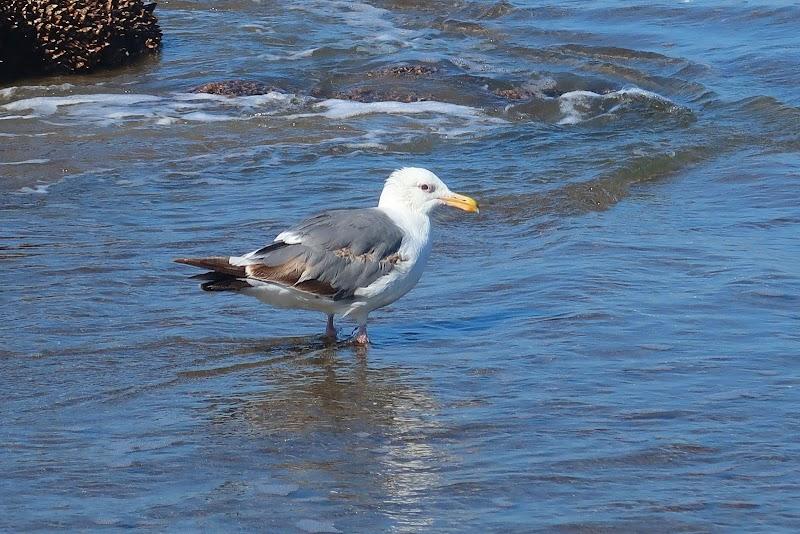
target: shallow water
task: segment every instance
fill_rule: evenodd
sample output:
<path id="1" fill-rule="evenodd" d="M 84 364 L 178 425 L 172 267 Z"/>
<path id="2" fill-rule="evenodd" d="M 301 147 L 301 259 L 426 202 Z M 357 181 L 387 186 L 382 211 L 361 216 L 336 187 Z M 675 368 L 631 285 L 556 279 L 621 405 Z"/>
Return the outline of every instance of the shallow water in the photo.
<path id="1" fill-rule="evenodd" d="M 327 2 L 162 2 L 157 10 L 165 36 L 163 55 L 126 69 L 84 77 L 35 78 L 0 90 L 0 363 L 0 530 L 112 529 L 352 532 L 504 531 L 793 532 L 800 529 L 798 442 L 800 318 L 800 44 L 796 3 L 720 2 L 601 3 Z M 438 217 L 435 252 L 421 285 L 397 303 L 373 314 L 368 352 L 323 343 L 324 317 L 300 312 L 275 311 L 243 297 L 201 293 L 173 257 L 248 252 L 310 212 L 331 207 L 373 205 L 389 170 L 404 165 L 425 166 L 482 203 L 480 217 L 445 212 Z M 266 95 L 230 98 L 189 92 L 200 83 L 235 78 L 259 80 L 279 89 Z M 386 74 L 386 68 L 405 63 L 431 67 L 422 74 Z"/>

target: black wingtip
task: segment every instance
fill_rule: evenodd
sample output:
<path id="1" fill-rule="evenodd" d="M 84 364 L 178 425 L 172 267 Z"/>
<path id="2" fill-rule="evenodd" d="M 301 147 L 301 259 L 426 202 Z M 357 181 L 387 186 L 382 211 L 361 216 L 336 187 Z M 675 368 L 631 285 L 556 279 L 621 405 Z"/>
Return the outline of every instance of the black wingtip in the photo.
<path id="1" fill-rule="evenodd" d="M 246 281 L 234 278 L 229 278 L 229 279 L 209 281 L 204 283 L 200 286 L 203 291 L 213 292 L 218 291 L 238 291 L 245 288 L 252 287 Z"/>

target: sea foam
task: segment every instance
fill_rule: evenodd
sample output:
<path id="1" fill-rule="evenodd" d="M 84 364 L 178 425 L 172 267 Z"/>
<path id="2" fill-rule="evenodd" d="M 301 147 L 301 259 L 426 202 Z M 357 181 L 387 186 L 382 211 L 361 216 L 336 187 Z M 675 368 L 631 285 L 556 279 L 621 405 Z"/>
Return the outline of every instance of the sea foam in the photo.
<path id="1" fill-rule="evenodd" d="M 609 115 L 621 109 L 627 104 L 638 102 L 661 105 L 669 112 L 682 108 L 662 95 L 636 87 L 627 87 L 619 90 L 601 94 L 584 90 L 577 90 L 564 93 L 557 97 L 560 111 L 563 116 L 557 123 L 561 125 L 573 125 L 605 115 Z"/>
<path id="2" fill-rule="evenodd" d="M 60 107 L 91 103 L 96 104 L 103 104 L 107 103 L 119 106 L 136 104 L 142 102 L 154 102 L 162 99 L 156 96 L 143 94 L 89 94 L 87 95 L 77 95 L 54 97 L 37 97 L 19 100 L 0 106 L 0 108 L 10 111 L 19 111 L 28 110 L 37 115 L 51 115 L 57 112 Z"/>
<path id="3" fill-rule="evenodd" d="M 271 115 L 298 109 L 306 102 L 305 97 L 274 91 L 261 95 L 234 97 L 200 93 L 174 93 L 162 96 L 146 94 L 112 94 L 106 93 L 63 96 L 44 96 L 21 99 L 0 105 L 0 120 L 17 119 L 34 119 L 44 117 L 56 116 L 60 119 L 67 118 L 83 123 L 106 125 L 137 121 L 150 122 L 164 127 L 181 121 L 202 122 L 213 122 L 251 119 L 256 116 Z"/>
<path id="4" fill-rule="evenodd" d="M 344 119 L 363 115 L 380 113 L 405 115 L 410 114 L 438 114 L 456 116 L 466 118 L 471 118 L 479 116 L 481 112 L 477 109 L 472 107 L 449 103 L 434 101 L 424 101 L 408 103 L 393 101 L 370 102 L 366 103 L 347 100 L 329 99 L 316 103 L 315 108 L 326 108 L 320 115 L 332 119 Z"/>

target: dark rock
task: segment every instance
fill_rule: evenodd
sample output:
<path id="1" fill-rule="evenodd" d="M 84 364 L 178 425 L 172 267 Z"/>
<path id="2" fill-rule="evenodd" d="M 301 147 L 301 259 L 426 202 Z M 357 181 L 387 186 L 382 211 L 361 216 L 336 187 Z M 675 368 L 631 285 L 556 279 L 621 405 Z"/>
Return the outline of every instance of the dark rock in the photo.
<path id="1" fill-rule="evenodd" d="M 333 98 L 363 102 L 394 101 L 406 103 L 435 100 L 435 90 L 446 77 L 447 66 L 418 62 L 386 65 L 369 71 L 338 73 L 320 82 L 310 91 L 310 95 L 317 98 Z"/>
<path id="2" fill-rule="evenodd" d="M 496 95 L 509 100 L 522 100 L 530 98 L 534 93 L 527 89 L 520 87 L 511 87 L 513 88 L 501 89 L 497 89 L 493 91 Z"/>
<path id="3" fill-rule="evenodd" d="M 476 22 L 452 19 L 447 19 L 445 20 L 440 20 L 434 23 L 434 28 L 450 34 L 475 36 L 476 35 L 487 36 L 493 32 L 481 24 Z"/>
<path id="4" fill-rule="evenodd" d="M 25 71 L 28 64 L 41 65 L 42 58 L 34 52 L 35 34 L 33 28 L 17 24 L 5 12 L 5 6 L 0 5 L 0 81 L 12 78 Z M 28 50 L 30 54 L 20 54 L 20 50 Z"/>
<path id="5" fill-rule="evenodd" d="M 193 93 L 206 93 L 227 96 L 249 96 L 265 94 L 274 91 L 281 91 L 275 87 L 258 81 L 238 80 L 223 80 L 225 81 L 212 82 L 206 83 L 192 89 Z"/>
<path id="6" fill-rule="evenodd" d="M 516 10 L 512 4 L 505 0 L 502 0 L 486 8 L 479 14 L 479 18 L 486 19 L 495 19 L 500 18 Z"/>
<path id="7" fill-rule="evenodd" d="M 433 74 L 438 72 L 438 68 L 434 66 L 425 64 L 402 64 L 388 67 L 378 70 L 368 72 L 366 77 L 378 77 L 401 76 L 424 76 Z"/>
<path id="8" fill-rule="evenodd" d="M 325 97 L 356 101 L 365 103 L 387 101 L 394 101 L 406 103 L 424 101 L 434 99 L 429 95 L 420 94 L 412 90 L 408 90 L 401 88 L 384 88 L 357 87 L 341 92 L 337 92 Z M 312 97 L 314 95 L 312 90 Z"/>
<path id="9" fill-rule="evenodd" d="M 116 67 L 130 62 L 143 54 L 156 53 L 161 48 L 161 31 L 153 11 L 155 3 L 145 3 L 141 0 L 1 0 L 0 5 L 0 79 L 9 79 L 26 75 L 88 72 L 100 68 Z"/>

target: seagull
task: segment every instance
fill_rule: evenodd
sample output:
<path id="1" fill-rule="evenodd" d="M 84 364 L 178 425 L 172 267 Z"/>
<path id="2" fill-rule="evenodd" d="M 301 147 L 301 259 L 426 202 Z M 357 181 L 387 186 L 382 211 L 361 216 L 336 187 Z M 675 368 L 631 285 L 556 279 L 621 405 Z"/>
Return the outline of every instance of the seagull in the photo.
<path id="1" fill-rule="evenodd" d="M 200 286 L 204 291 L 232 291 L 254 297 L 274 307 L 318 311 L 327 314 L 326 336 L 335 339 L 334 316 L 350 317 L 358 323 L 353 342 L 368 345 L 367 324 L 368 314 L 397 300 L 413 288 L 421 277 L 431 250 L 429 214 L 437 207 L 445 205 L 474 213 L 478 212 L 478 204 L 473 198 L 452 192 L 433 172 L 422 168 L 406 167 L 392 172 L 385 183 L 377 207 L 356 209 L 336 209 L 317 214 L 278 234 L 272 243 L 242 256 L 191 258 L 177 258 L 175 262 L 203 268 L 210 272 L 195 276 L 207 281 Z"/>

